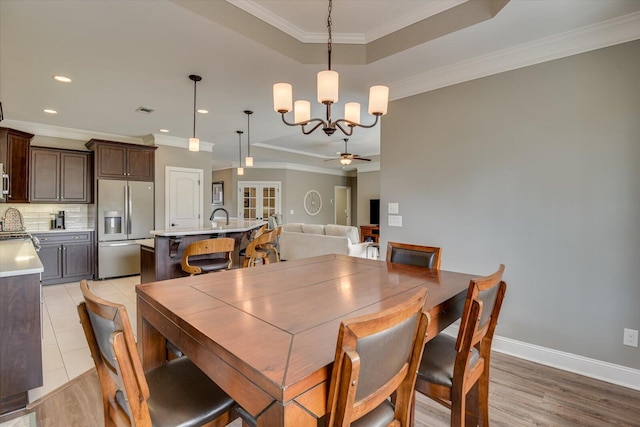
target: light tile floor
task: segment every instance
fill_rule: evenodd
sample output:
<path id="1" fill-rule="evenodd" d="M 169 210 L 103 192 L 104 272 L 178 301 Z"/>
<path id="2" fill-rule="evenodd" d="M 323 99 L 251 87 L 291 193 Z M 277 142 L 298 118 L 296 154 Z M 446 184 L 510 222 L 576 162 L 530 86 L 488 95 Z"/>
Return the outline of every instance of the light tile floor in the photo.
<path id="1" fill-rule="evenodd" d="M 29 401 L 32 402 L 90 369 L 94 366 L 79 319 L 76 307 L 82 300 L 82 296 L 78 282 L 64 284 L 43 286 L 43 334 L 42 351 L 44 386 L 29 391 Z M 136 333 L 136 304 L 135 285 L 140 283 L 139 275 L 121 278 L 96 281 L 89 281 L 90 288 L 99 296 L 110 301 L 124 304 L 128 313 L 134 333 Z"/>

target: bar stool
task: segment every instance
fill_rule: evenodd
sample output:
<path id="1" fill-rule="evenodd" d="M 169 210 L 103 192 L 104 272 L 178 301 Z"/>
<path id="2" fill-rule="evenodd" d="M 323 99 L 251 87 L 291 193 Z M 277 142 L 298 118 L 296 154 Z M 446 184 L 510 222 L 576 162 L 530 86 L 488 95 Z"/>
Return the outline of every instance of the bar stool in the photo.
<path id="1" fill-rule="evenodd" d="M 230 269 L 232 265 L 231 255 L 235 246 L 235 240 L 232 238 L 216 238 L 197 241 L 190 244 L 185 250 L 183 254 L 181 264 L 182 270 L 188 273 L 192 276 L 198 274 Z M 213 254 L 224 254 L 224 257 L 203 257 L 207 255 Z"/>
<path id="2" fill-rule="evenodd" d="M 243 267 L 251 267 L 255 266 L 258 259 L 262 260 L 262 264 L 270 264 L 269 255 L 275 251 L 276 258 L 276 262 L 279 262 L 279 255 L 275 247 L 275 242 L 278 232 L 278 228 L 267 232 L 256 238 L 251 242 L 249 244 L 246 249 L 246 255 L 244 260 Z"/>

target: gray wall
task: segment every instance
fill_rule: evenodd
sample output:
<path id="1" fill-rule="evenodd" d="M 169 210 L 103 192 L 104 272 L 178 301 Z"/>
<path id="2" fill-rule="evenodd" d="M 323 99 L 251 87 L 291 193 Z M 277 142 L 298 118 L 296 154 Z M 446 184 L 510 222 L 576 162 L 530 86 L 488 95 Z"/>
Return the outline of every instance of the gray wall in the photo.
<path id="1" fill-rule="evenodd" d="M 374 172 L 359 172 L 357 177 L 358 183 L 358 197 L 357 202 L 358 206 L 357 225 L 369 225 L 369 200 L 380 198 L 380 171 L 376 171 Z M 381 208 L 381 216 L 382 214 L 382 206 Z"/>
<path id="2" fill-rule="evenodd" d="M 202 169 L 204 181 L 202 188 L 204 193 L 203 204 L 203 213 L 206 220 L 212 211 L 211 176 L 212 178 L 211 167 L 211 154 L 204 152 L 191 152 L 183 148 L 160 145 L 155 153 L 155 206 L 156 210 L 155 215 L 155 225 L 156 229 L 164 229 L 165 211 L 165 166 L 182 167 L 196 169 Z M 225 198 L 227 191 L 225 185 Z"/>
<path id="3" fill-rule="evenodd" d="M 640 329 L 640 261 L 640 59 L 640 40 L 473 81 L 392 102 L 382 124 L 381 215 L 386 216 L 387 202 L 398 202 L 403 220 L 403 228 L 382 226 L 382 239 L 441 246 L 443 250 L 442 269 L 488 275 L 504 262 L 508 290 L 497 335 L 637 369 L 640 368 L 640 349 L 622 346 L 623 327 Z"/>
<path id="4" fill-rule="evenodd" d="M 331 202 L 334 197 L 334 186 L 339 185 L 345 186 L 352 182 L 345 176 L 338 176 L 326 174 L 283 169 L 249 168 L 244 168 L 244 176 L 237 177 L 236 169 L 221 170 L 213 172 L 214 181 L 225 180 L 225 205 L 227 205 L 226 199 L 228 191 L 227 180 L 231 181 L 231 190 L 234 194 L 232 213 L 236 217 L 237 205 L 237 181 L 281 181 L 281 205 L 284 222 L 299 222 L 321 224 L 334 223 L 334 206 Z M 315 216 L 308 215 L 304 209 L 303 200 L 306 192 L 312 189 L 316 190 L 320 193 L 322 200 L 322 207 L 320 213 Z M 356 197 L 352 189 L 352 198 Z M 289 212 L 293 210 L 293 215 Z"/>

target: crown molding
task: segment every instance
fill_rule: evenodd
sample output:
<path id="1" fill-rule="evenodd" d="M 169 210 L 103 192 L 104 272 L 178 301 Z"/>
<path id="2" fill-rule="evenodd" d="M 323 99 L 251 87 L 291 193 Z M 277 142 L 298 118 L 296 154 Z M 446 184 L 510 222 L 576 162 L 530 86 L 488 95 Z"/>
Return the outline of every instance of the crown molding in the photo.
<path id="1" fill-rule="evenodd" d="M 177 137 L 161 134 L 156 134 L 152 134 L 153 142 L 157 145 L 170 146 L 180 148 L 188 149 L 188 139 Z M 207 141 L 200 140 L 200 152 L 212 151 L 215 144 Z"/>
<path id="2" fill-rule="evenodd" d="M 333 157 L 326 156 L 321 154 L 305 151 L 287 148 L 288 147 L 283 147 L 262 143 L 255 143 L 251 146 L 255 146 L 268 149 L 287 152 L 290 153 L 302 155 L 306 156 L 319 158 L 327 160 L 329 159 L 333 159 Z"/>
<path id="3" fill-rule="evenodd" d="M 2 121 L 2 126 L 7 127 L 14 128 L 37 135 L 51 137 L 75 140 L 88 141 L 92 139 L 98 139 L 137 144 L 146 145 L 143 138 L 119 135 L 74 129 L 43 124 L 6 119 Z"/>
<path id="4" fill-rule="evenodd" d="M 253 167 L 249 168 L 245 167 L 244 170 L 253 169 L 271 169 L 290 170 L 338 176 L 345 176 L 349 171 L 338 169 L 340 170 L 335 169 L 312 166 L 294 163 L 282 162 L 256 162 Z M 214 166 L 212 171 L 219 171 L 229 169 L 234 169 L 239 166 L 239 162 L 233 162 L 230 164 L 226 164 L 223 166 Z"/>
<path id="5" fill-rule="evenodd" d="M 635 40 L 640 38 L 640 11 L 584 27 L 558 35 L 542 39 L 471 59 L 389 84 L 390 88 L 391 100 L 396 100 L 421 93 L 495 74 L 590 51 Z"/>
<path id="6" fill-rule="evenodd" d="M 366 163 L 357 165 L 354 169 L 359 173 L 371 172 L 380 171 L 380 162 L 370 162 Z"/>
<path id="7" fill-rule="evenodd" d="M 435 2 L 427 2 L 425 6 L 392 21 L 387 22 L 380 27 L 366 33 L 332 33 L 333 43 L 363 45 L 383 37 L 463 3 L 469 0 L 442 0 Z M 227 2 L 239 8 L 285 33 L 303 43 L 327 43 L 327 33 L 306 32 L 288 21 L 270 11 L 254 0 L 227 0 Z"/>

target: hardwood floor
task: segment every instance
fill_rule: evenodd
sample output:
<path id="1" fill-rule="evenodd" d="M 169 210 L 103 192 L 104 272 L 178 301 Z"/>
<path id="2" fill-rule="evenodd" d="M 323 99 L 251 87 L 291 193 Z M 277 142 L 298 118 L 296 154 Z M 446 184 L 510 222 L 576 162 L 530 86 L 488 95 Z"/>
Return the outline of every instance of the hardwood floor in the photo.
<path id="1" fill-rule="evenodd" d="M 490 418 L 493 427 L 548 426 L 558 427 L 573 426 L 587 427 L 628 426 L 640 426 L 640 392 L 493 352 L 490 397 Z M 94 370 L 80 376 L 30 405 L 28 412 L 36 412 L 37 427 L 103 427 L 103 421 L 98 380 Z M 449 425 L 449 410 L 418 394 L 416 409 L 416 426 L 444 427 Z M 240 419 L 230 425 L 240 427 Z M 0 417 L 0 423 L 11 417 Z"/>

